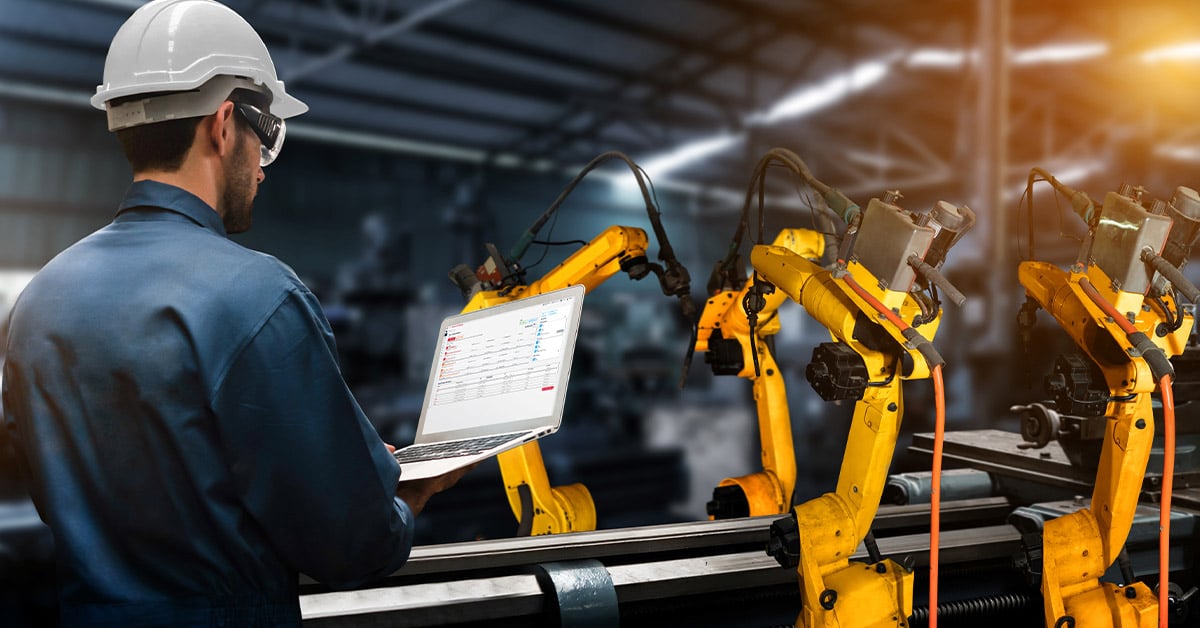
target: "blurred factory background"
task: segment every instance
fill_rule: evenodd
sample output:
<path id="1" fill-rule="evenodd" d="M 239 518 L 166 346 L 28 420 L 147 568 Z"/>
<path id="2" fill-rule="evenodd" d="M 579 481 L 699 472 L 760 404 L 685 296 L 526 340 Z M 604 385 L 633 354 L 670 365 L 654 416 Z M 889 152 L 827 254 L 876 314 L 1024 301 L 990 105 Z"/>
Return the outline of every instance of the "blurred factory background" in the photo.
<path id="1" fill-rule="evenodd" d="M 1200 4 L 1189 0 L 1096 1 L 942 0 L 895 2 L 855 0 L 225 0 L 261 33 L 289 90 L 312 108 L 288 127 L 287 145 L 259 190 L 253 230 L 234 239 L 289 263 L 321 299 L 335 329 L 346 376 L 385 440 L 406 444 L 414 429 L 438 322 L 465 302 L 446 274 L 454 265 L 484 262 L 487 242 L 507 251 L 588 160 L 609 149 L 630 154 L 653 180 L 666 231 L 692 278 L 692 299 L 702 304 L 708 275 L 734 232 L 752 168 L 767 148 L 785 146 L 804 158 L 816 176 L 861 203 L 899 189 L 905 208 L 924 212 L 940 199 L 975 209 L 981 223 L 951 255 L 944 271 L 970 298 L 961 310 L 949 305 L 936 343 L 948 360 L 949 429 L 993 427 L 1017 431 L 1009 406 L 1044 398 L 1040 381 L 1063 337 L 1047 322 L 1032 355 L 1020 352 L 1013 325 L 1022 294 L 1015 273 L 1031 218 L 1044 258 L 1071 260 L 1084 225 L 1040 190 L 1030 216 L 1016 211 L 1031 167 L 1039 166 L 1096 198 L 1126 182 L 1166 200 L 1177 186 L 1200 186 Z M 698 356 L 681 391 L 677 386 L 690 336 L 689 324 L 654 282 L 616 275 L 587 298 L 563 431 L 543 443 L 554 482 L 584 481 L 596 497 L 600 528 L 702 519 L 715 482 L 758 468 L 758 435 L 748 382 L 713 375 Z M 110 220 L 131 176 L 101 113 L 89 107 L 111 37 L 140 0 L 0 0 L 0 321 L 31 274 L 64 248 Z M 828 491 L 836 478 L 851 405 L 824 404 L 803 378 L 813 347 L 829 336 L 795 304 L 782 308 L 776 352 L 787 382 L 798 467 L 797 501 Z M 630 170 L 610 164 L 592 173 L 567 201 L 547 237 L 566 245 L 533 247 L 523 261 L 533 280 L 611 224 L 650 228 Z M 495 466 L 482 468 L 430 505 L 419 533 L 424 543 L 511 536 L 516 530 Z M 9 583 L 49 577 L 48 548 L 33 529 L 9 452 L 0 461 L 3 578 Z M 815 195 L 780 172 L 767 178 L 768 241 L 779 227 L 811 227 Z M 908 384 L 905 427 L 892 471 L 928 469 L 928 459 L 905 454 L 909 434 L 933 430 L 929 382 Z"/>

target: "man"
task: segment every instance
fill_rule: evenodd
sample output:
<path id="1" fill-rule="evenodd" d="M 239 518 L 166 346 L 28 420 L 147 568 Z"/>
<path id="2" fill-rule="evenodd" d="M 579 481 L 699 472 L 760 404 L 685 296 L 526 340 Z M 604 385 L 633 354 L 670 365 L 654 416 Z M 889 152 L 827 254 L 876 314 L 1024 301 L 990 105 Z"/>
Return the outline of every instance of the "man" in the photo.
<path id="1" fill-rule="evenodd" d="M 462 472 L 423 482 L 397 482 L 401 471 L 347 389 L 338 370 L 332 335 L 316 299 L 289 268 L 271 257 L 243 248 L 225 236 L 250 228 L 254 195 L 284 139 L 284 119 L 308 108 L 285 92 L 261 39 L 235 12 L 211 0 L 155 0 L 136 11 L 114 37 L 93 105 L 105 109 L 134 171 L 134 181 L 113 222 L 58 255 L 33 279 L 13 309 L 2 396 L 7 430 L 25 459 L 36 507 L 55 535 L 63 625 L 135 626 L 298 625 L 297 571 L 335 587 L 352 587 L 389 574 L 405 562 L 411 546 L 413 519 L 431 495 L 455 483 Z"/>

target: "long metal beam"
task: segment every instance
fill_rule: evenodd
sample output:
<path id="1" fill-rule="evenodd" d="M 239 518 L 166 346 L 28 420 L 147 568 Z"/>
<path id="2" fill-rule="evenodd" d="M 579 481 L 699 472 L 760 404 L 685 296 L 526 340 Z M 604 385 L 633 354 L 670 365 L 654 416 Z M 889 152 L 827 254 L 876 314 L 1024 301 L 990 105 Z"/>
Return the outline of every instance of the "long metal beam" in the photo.
<path id="1" fill-rule="evenodd" d="M 415 547 L 405 566 L 392 576 L 400 578 L 442 573 L 501 569 L 552 561 L 590 559 L 607 559 L 679 553 L 717 553 L 765 547 L 771 522 L 780 516 L 770 516 L 712 521 L 698 521 L 664 525 L 623 528 L 564 535 L 509 538 Z M 942 520 L 945 525 L 1000 521 L 1013 509 L 1006 498 L 995 497 L 953 501 L 943 505 Z M 930 513 L 928 504 L 898 505 L 884 504 L 880 508 L 872 529 L 882 536 L 889 532 L 928 525 Z M 302 579 L 303 584 L 314 584 L 310 579 Z"/>
<path id="2" fill-rule="evenodd" d="M 306 624 L 347 626 L 388 625 L 424 626 L 536 615 L 553 606 L 531 573 L 467 577 L 448 581 L 419 582 L 361 591 L 307 594 L 300 597 L 301 612 Z M 762 551 L 723 551 L 718 547 L 714 553 L 692 557 L 624 562 L 607 566 L 620 604 L 664 600 L 713 592 L 746 591 L 768 587 L 795 586 L 795 570 L 782 568 Z M 1020 534 L 1010 525 L 942 531 L 940 548 L 943 564 L 970 563 L 1007 558 L 1020 549 Z M 884 556 L 910 556 L 918 566 L 928 564 L 929 534 L 915 534 L 878 539 L 879 549 Z M 865 548 L 860 548 L 851 559 L 867 559 Z M 552 537 L 535 537 L 527 541 L 535 542 Z M 486 561 L 487 552 L 479 552 L 479 558 Z"/>

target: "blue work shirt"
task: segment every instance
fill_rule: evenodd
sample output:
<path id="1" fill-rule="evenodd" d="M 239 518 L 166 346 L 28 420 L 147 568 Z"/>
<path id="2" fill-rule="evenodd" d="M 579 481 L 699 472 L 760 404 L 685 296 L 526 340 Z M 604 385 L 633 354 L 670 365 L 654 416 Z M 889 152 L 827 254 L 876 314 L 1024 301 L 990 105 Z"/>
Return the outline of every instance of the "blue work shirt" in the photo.
<path id="1" fill-rule="evenodd" d="M 229 240 L 217 212 L 196 196 L 171 185 L 143 180 L 132 185 L 114 221 L 56 256 L 30 283 L 13 308 L 2 390 L 6 429 L 29 471 L 34 502 L 56 541 L 62 624 L 130 626 L 299 625 L 298 571 L 335 588 L 355 587 L 393 572 L 406 561 L 412 542 L 413 514 L 395 494 L 400 470 L 342 380 L 332 334 L 316 298 L 284 263 Z"/>

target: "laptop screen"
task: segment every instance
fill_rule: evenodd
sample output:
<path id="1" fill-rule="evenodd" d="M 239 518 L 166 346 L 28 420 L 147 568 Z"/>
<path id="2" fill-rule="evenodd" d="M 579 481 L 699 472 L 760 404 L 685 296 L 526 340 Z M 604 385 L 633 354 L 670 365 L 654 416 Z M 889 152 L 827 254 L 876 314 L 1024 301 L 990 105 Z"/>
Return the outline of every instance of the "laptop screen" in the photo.
<path id="1" fill-rule="evenodd" d="M 420 433 L 426 435 L 443 435 L 450 432 L 472 435 L 502 424 L 514 424 L 541 419 L 548 425 L 557 423 L 562 404 L 578 322 L 582 287 L 537 296 L 450 318 L 443 324 L 427 391 Z"/>

